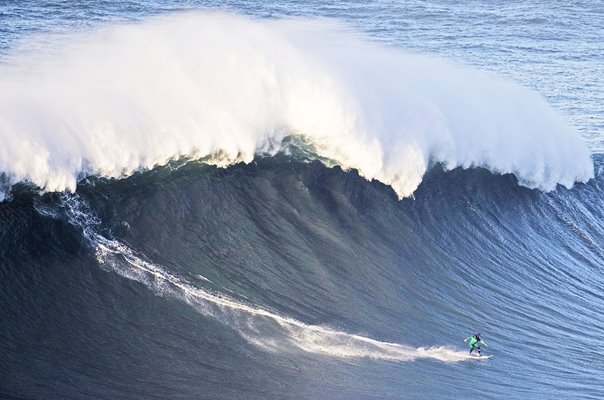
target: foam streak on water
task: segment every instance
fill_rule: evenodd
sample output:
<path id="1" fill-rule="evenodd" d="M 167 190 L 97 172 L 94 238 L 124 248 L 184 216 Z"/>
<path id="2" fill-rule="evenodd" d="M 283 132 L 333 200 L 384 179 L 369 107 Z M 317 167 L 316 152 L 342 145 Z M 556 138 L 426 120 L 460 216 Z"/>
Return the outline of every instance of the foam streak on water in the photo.
<path id="1" fill-rule="evenodd" d="M 445 346 L 436 346 L 415 348 L 401 344 L 380 341 L 368 337 L 335 330 L 328 327 L 306 324 L 298 320 L 280 315 L 261 308 L 238 301 L 228 296 L 208 291 L 182 277 L 177 276 L 161 266 L 144 260 L 137 256 L 132 249 L 115 239 L 109 239 L 96 232 L 95 228 L 99 223 L 98 219 L 89 211 L 84 203 L 76 195 L 64 195 L 61 206 L 71 224 L 82 229 L 84 237 L 94 249 L 97 260 L 102 267 L 115 272 L 124 277 L 144 284 L 157 295 L 174 298 L 191 306 L 201 314 L 214 317 L 234 329 L 249 342 L 263 349 L 274 352 L 293 351 L 302 351 L 336 358 L 366 358 L 391 361 L 412 361 L 418 359 L 433 359 L 445 362 L 454 362 L 470 360 L 485 360 L 489 357 L 478 358 L 467 353 Z M 57 213 L 51 210 L 39 209 L 44 215 L 58 217 Z"/>

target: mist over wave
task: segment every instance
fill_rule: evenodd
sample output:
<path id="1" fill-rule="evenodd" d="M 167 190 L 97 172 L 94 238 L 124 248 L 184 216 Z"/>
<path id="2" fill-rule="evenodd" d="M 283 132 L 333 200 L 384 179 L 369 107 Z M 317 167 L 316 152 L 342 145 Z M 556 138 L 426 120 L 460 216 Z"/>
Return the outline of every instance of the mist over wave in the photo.
<path id="1" fill-rule="evenodd" d="M 47 52 L 21 51 L 15 64 L 0 69 L 0 167 L 7 187 L 16 182 L 28 181 L 47 191 L 75 190 L 78 179 L 87 175 L 122 177 L 184 156 L 224 166 L 239 161 L 250 162 L 256 154 L 279 152 L 284 138 L 295 133 L 305 138 L 317 155 L 345 168 L 356 168 L 363 177 L 378 180 L 393 187 L 399 197 L 412 195 L 432 163 L 442 163 L 446 168 L 482 166 L 496 173 L 513 173 L 522 185 L 549 190 L 593 177 L 593 164 L 583 139 L 557 115 L 541 96 L 516 84 L 436 58 L 413 54 L 365 41 L 345 27 L 325 20 L 257 20 L 221 13 L 194 12 L 153 19 L 140 24 L 118 25 L 96 32 L 65 35 L 54 41 Z"/>

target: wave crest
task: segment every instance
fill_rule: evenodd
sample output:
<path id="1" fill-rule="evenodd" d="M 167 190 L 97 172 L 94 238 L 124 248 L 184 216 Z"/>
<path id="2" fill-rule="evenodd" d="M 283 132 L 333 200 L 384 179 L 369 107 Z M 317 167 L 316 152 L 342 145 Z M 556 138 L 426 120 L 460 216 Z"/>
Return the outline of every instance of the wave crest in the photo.
<path id="1" fill-rule="evenodd" d="M 262 21 L 221 13 L 195 12 L 168 16 L 137 24 L 115 26 L 89 35 L 71 34 L 56 41 L 52 50 L 39 55 L 24 51 L 16 66 L 0 69 L 0 169 L 10 183 L 25 181 L 49 191 L 75 190 L 78 179 L 85 175 L 120 177 L 179 158 L 216 158 L 222 166 L 241 161 L 250 162 L 256 154 L 279 151 L 286 136 L 297 133 L 311 143 L 320 157 L 330 159 L 345 169 L 356 168 L 362 176 L 391 185 L 400 197 L 411 195 L 432 163 L 442 163 L 446 168 L 482 166 L 496 173 L 514 173 L 523 185 L 550 191 L 560 184 L 569 187 L 576 181 L 585 181 L 593 176 L 593 166 L 587 147 L 577 132 L 564 123 L 540 95 L 517 85 L 440 59 L 414 54 L 364 41 L 343 26 L 324 20 L 290 20 Z"/>

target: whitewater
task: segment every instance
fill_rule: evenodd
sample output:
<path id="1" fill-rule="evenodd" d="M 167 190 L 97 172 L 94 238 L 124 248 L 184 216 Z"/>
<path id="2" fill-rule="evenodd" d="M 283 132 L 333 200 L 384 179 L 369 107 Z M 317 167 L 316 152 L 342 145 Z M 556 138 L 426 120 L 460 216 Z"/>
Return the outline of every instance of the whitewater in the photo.
<path id="1" fill-rule="evenodd" d="M 523 186 L 550 191 L 560 184 L 566 187 L 593 178 L 593 166 L 585 140 L 536 93 L 506 79 L 433 56 L 422 55 L 372 42 L 339 22 L 321 19 L 260 20 L 238 15 L 215 12 L 187 12 L 89 31 L 57 34 L 45 39 L 43 48 L 34 41 L 15 50 L 10 62 L 0 69 L 0 169 L 3 174 L 3 198 L 14 183 L 27 182 L 46 191 L 74 191 L 79 180 L 91 175 L 119 178 L 179 159 L 199 159 L 220 166 L 252 161 L 256 155 L 273 154 L 283 149 L 283 139 L 297 134 L 307 141 L 315 157 L 391 186 L 400 198 L 413 195 L 428 168 L 438 163 L 448 169 L 482 167 L 499 174 L 514 174 Z"/>

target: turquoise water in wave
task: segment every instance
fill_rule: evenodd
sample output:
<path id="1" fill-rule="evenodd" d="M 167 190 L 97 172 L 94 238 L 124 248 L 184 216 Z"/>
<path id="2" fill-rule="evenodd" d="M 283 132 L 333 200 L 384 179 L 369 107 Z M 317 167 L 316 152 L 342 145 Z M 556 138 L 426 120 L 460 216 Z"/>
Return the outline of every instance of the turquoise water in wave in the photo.
<path id="1" fill-rule="evenodd" d="M 49 52 L 102 29 L 126 23 L 145 24 L 153 18 L 187 10 L 224 11 L 262 21 L 316 17 L 343 22 L 345 33 L 396 49 L 445 58 L 511 80 L 541 95 L 587 141 L 594 167 L 594 178 L 570 188 L 559 187 L 548 193 L 521 185 L 513 174 L 497 174 L 497 166 L 479 164 L 482 168 L 443 170 L 443 165 L 430 165 L 417 190 L 402 200 L 388 182 L 363 179 L 361 166 L 341 167 L 293 132 L 282 149 L 230 161 L 227 169 L 190 160 L 196 157 L 179 148 L 166 166 L 141 162 L 119 152 L 117 166 L 97 164 L 129 171 L 113 180 L 87 165 L 95 155 L 85 154 L 75 193 L 63 190 L 69 174 L 50 176 L 58 189 L 47 194 L 10 176 L 20 171 L 32 182 L 28 167 L 42 165 L 45 158 L 59 157 L 84 139 L 73 128 L 61 137 L 49 127 L 76 126 L 95 112 L 45 114 L 53 106 L 34 90 L 23 106 L 0 111 L 0 132 L 6 141 L 25 136 L 22 153 L 32 155 L 32 164 L 11 163 L 7 152 L 0 151 L 0 189 L 8 193 L 0 206 L 0 398 L 120 399 L 604 399 L 604 316 L 604 202 L 604 3 L 596 1 L 258 2 L 148 1 L 15 1 L 0 3 L 0 78 L 10 76 L 28 56 Z M 463 338 L 480 329 L 490 359 L 469 359 Z M 109 97 L 103 119 L 136 112 L 147 103 L 126 104 Z M 146 121 L 125 126 L 142 134 L 134 138 L 146 149 L 145 129 L 155 127 Z M 30 151 L 37 139 L 60 138 L 43 152 Z M 6 125 L 29 128 L 33 119 L 38 136 L 5 129 Z M 532 108 L 520 120 L 541 120 Z M 12 98 L 0 94 L 2 107 L 13 106 Z M 496 142 L 507 149 L 507 135 Z M 70 83 L 68 72 L 57 85 Z"/>

